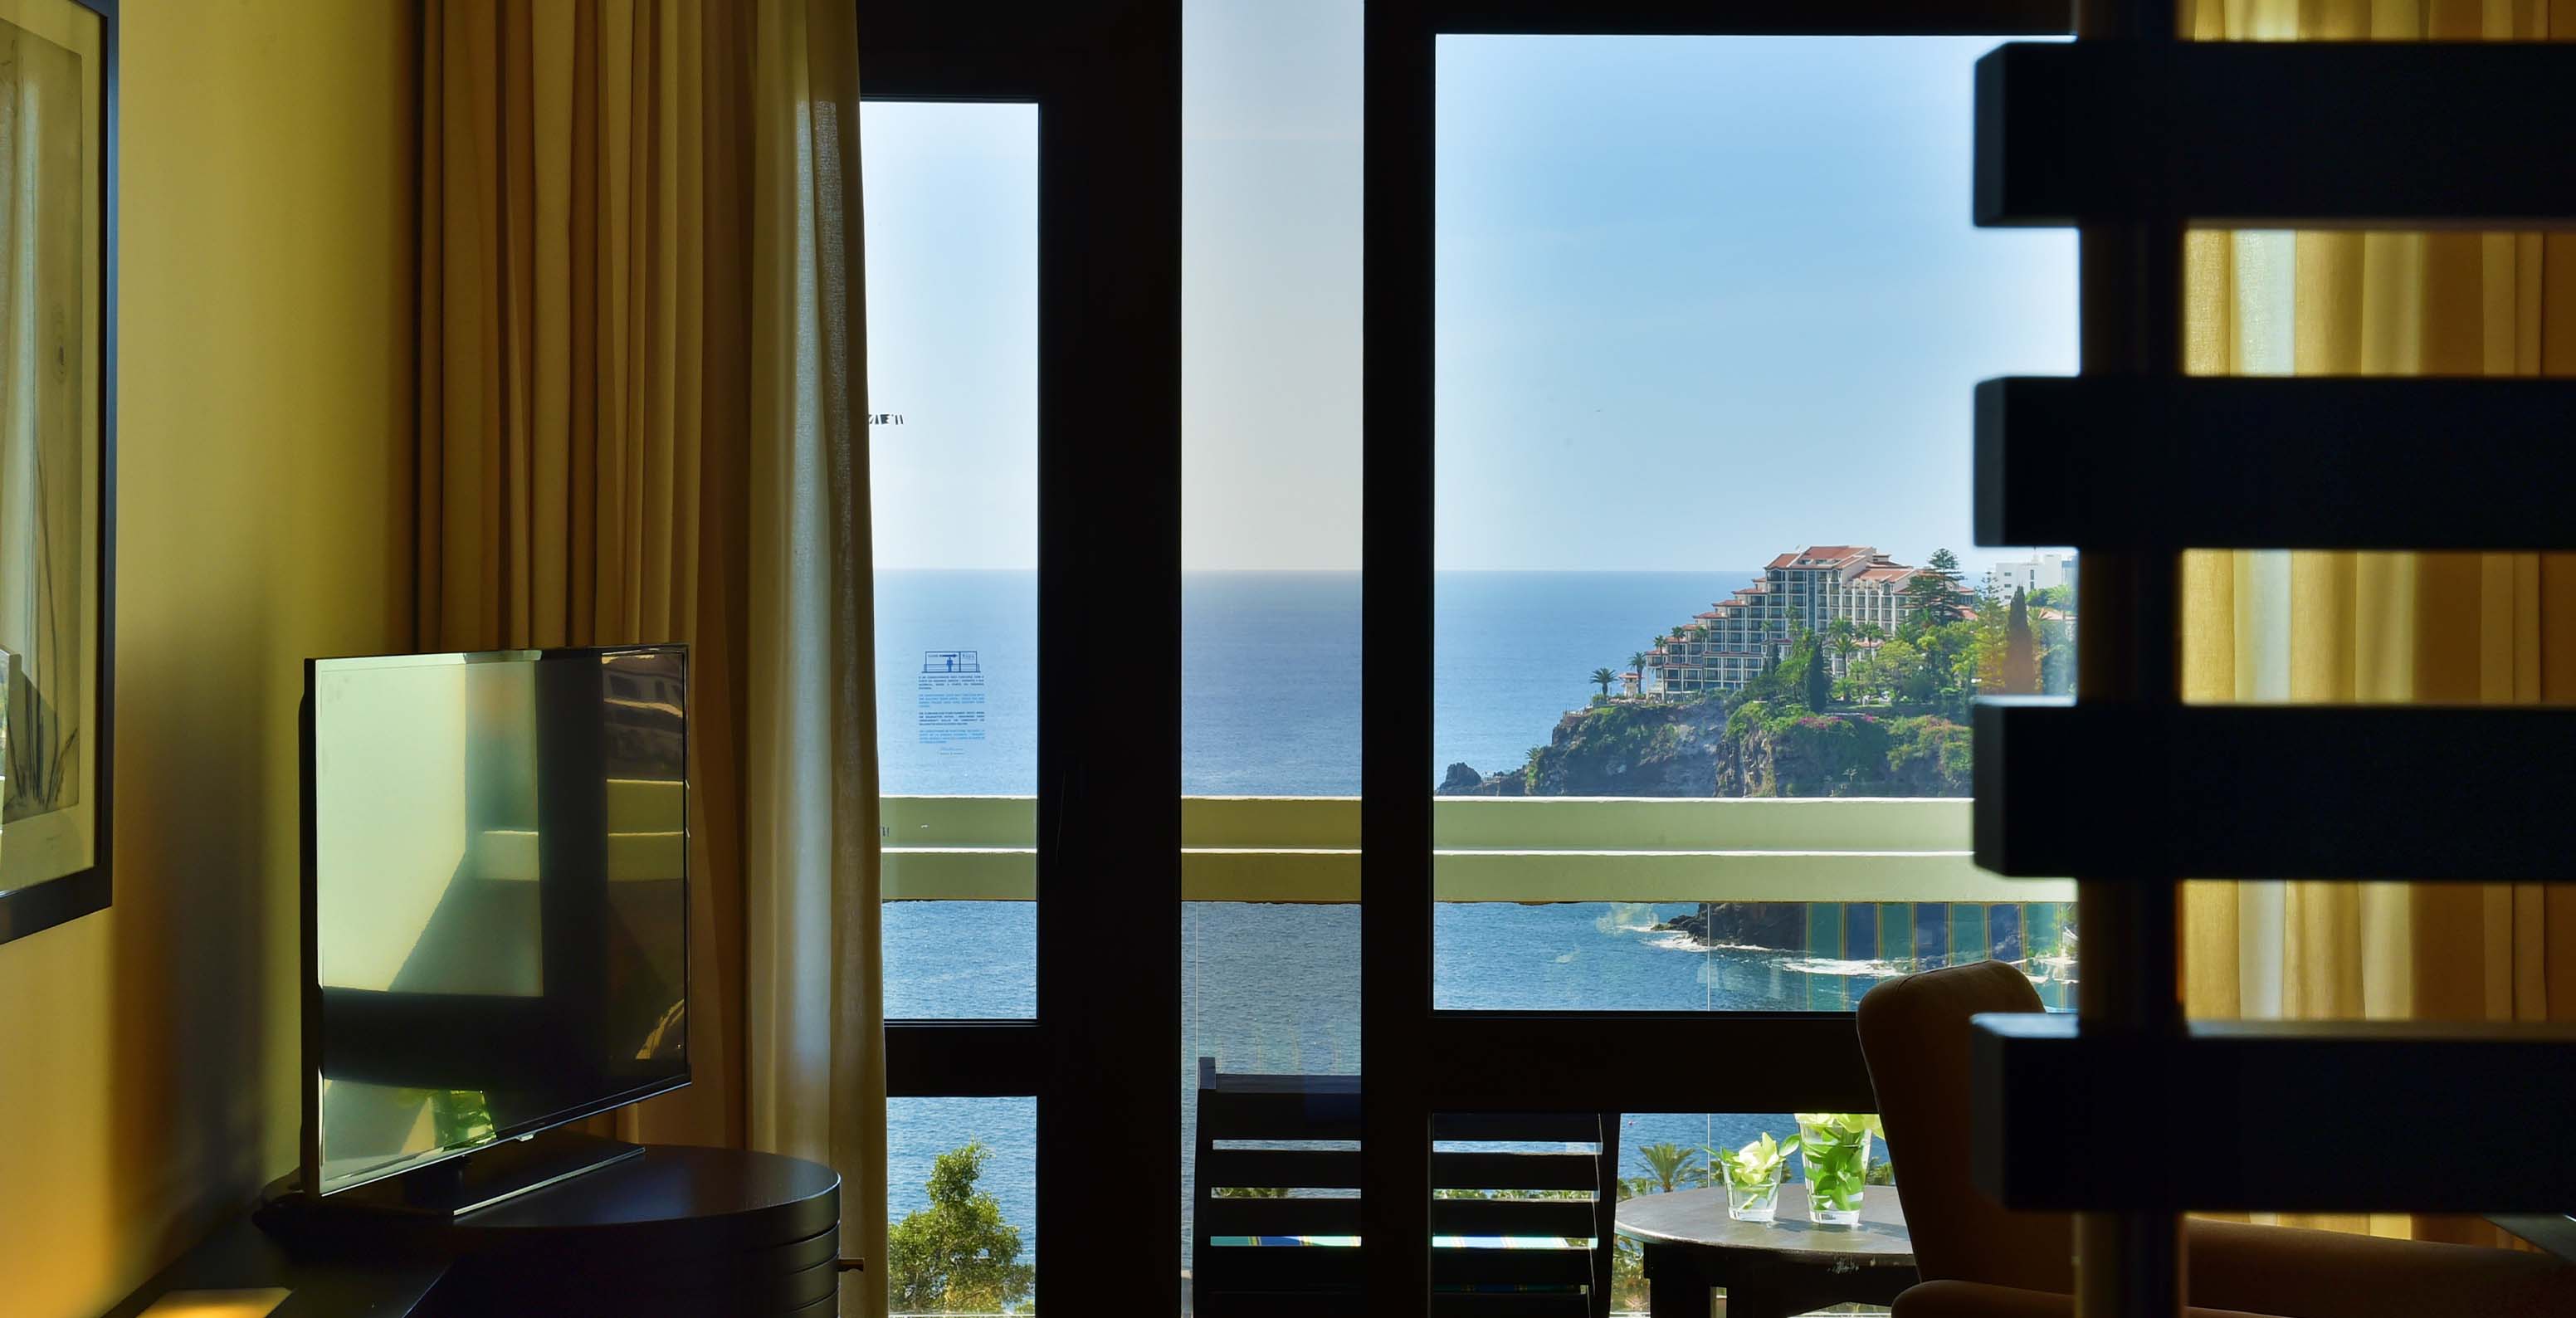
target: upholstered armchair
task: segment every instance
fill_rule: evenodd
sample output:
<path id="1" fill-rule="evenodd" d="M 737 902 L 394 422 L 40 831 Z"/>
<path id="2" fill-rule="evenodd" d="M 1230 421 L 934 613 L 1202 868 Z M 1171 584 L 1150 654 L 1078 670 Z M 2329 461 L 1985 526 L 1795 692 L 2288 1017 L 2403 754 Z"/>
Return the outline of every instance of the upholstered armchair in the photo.
<path id="1" fill-rule="evenodd" d="M 1922 1280 L 1894 1306 L 1898 1318 L 2065 1318 L 2073 1312 L 2072 1222 L 2064 1214 L 2007 1212 L 1974 1188 L 1969 1172 L 1970 1017 L 1981 1012 L 2037 1012 L 2042 1002 L 2025 977 L 2008 963 L 1987 962 L 1915 974 L 1871 989 L 1859 1005 L 1858 1024 Z M 2249 1313 L 2289 1318 L 2411 1318 L 2451 1313 L 2493 1318 L 2576 1314 L 2576 1269 L 2543 1255 L 2440 1243 L 2392 1240 L 2327 1231 L 2195 1220 L 2186 1223 L 2189 1312 L 2199 1318 Z"/>

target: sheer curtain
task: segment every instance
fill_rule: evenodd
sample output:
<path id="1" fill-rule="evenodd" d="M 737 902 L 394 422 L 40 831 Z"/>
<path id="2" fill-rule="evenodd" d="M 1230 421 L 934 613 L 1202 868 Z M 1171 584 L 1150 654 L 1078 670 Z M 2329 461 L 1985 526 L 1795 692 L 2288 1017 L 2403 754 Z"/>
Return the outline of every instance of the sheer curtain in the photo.
<path id="1" fill-rule="evenodd" d="M 756 1145 L 828 1162 L 844 1174 L 842 1251 L 866 1260 L 865 1280 L 843 1286 L 844 1313 L 884 1314 L 886 1302 L 885 1066 L 880 988 L 880 897 L 868 473 L 860 418 L 865 412 L 857 57 L 850 0 L 762 0 L 754 60 L 751 406 L 754 445 L 749 468 L 749 868 L 752 1140 Z"/>
<path id="2" fill-rule="evenodd" d="M 422 161 L 418 643 L 439 649 L 681 640 L 691 643 L 692 1087 L 620 1114 L 624 1134 L 653 1141 L 755 1145 L 830 1162 L 844 1174 L 843 1253 L 883 1266 L 883 1054 L 877 991 L 877 877 L 866 470 L 853 419 L 863 412 L 855 10 L 846 0 L 598 0 L 538 5 L 432 0 L 426 12 Z M 883 1312 L 881 1270 L 843 1299 L 851 1312 Z"/>
<path id="3" fill-rule="evenodd" d="M 2189 699 L 2513 704 L 2576 701 L 2576 556 L 2550 554 L 2197 552 L 2184 565 L 2184 684 Z M 2209 233 L 2187 240 L 2188 368 L 2199 373 L 2334 375 L 2576 375 L 2576 236 L 2498 233 Z M 2185 895 L 2185 1005 L 2199 1017 L 2535 1020 L 2576 1018 L 2576 888 L 2499 880 L 2488 885 L 2197 882 Z M 2566 0 L 2205 0 L 2184 6 L 2185 31 L 2200 39 L 2535 39 L 2576 34 L 2576 4 Z M 2497 1233 L 2474 1220 L 2348 1216 L 2298 1219 L 2306 1224 L 2492 1243 Z M 2476 765 L 2408 765 L 2395 773 L 2472 773 Z M 2440 461 L 2441 436 L 2425 436 L 2425 462 Z"/>

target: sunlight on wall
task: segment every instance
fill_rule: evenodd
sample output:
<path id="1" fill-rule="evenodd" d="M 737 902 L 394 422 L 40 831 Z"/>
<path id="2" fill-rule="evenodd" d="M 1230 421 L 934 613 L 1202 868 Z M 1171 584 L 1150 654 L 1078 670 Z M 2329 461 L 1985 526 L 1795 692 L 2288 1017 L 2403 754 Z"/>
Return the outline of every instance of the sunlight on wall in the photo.
<path id="1" fill-rule="evenodd" d="M 303 657 L 408 647 L 414 300 L 411 272 L 417 45 L 412 7 L 310 0 L 124 5 L 114 908 L 0 947 L 0 1263 L 11 1318 L 68 1318 L 100 1312 L 296 1158 L 298 771 L 296 710 Z"/>

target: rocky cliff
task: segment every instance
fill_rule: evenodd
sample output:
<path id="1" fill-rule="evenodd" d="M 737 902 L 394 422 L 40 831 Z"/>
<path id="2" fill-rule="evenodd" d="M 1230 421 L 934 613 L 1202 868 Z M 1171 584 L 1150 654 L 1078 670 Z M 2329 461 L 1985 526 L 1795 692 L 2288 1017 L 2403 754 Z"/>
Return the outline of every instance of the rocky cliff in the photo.
<path id="1" fill-rule="evenodd" d="M 1756 701 L 1729 708 L 1717 701 L 1680 704 L 1614 701 L 1567 713 L 1526 765 L 1485 775 L 1464 764 L 1451 764 L 1437 789 L 1443 795 L 1692 797 L 1857 796 L 1965 796 L 1970 792 L 1969 734 L 1965 726 L 1937 716 L 1841 712 L 1815 715 L 1793 705 L 1775 712 Z"/>
<path id="2" fill-rule="evenodd" d="M 1568 713 L 1523 767 L 1488 775 L 1460 762 L 1449 766 L 1437 790 L 1443 795 L 1688 797 L 1961 796 L 1971 794 L 1969 729 L 1938 715 L 1840 711 L 1817 716 L 1794 704 L 1775 710 L 1756 700 L 1734 704 L 1711 700 L 1686 705 L 1613 700 Z M 1714 902 L 1665 920 L 1657 930 L 1685 935 L 1696 946 L 1795 948 L 1804 944 L 1807 908 L 1796 902 Z"/>
<path id="3" fill-rule="evenodd" d="M 1745 705 L 1731 715 L 1714 773 L 1713 795 L 1729 797 L 1945 797 L 1971 794 L 1970 730 L 1956 722 L 1930 715 L 1898 717 L 1867 713 L 1810 714 L 1796 707 L 1774 714 L 1758 702 Z"/>
<path id="4" fill-rule="evenodd" d="M 1724 730 L 1724 712 L 1713 702 L 1668 705 L 1635 701 L 1606 703 L 1566 713 L 1547 743 L 1521 768 L 1481 776 L 1465 764 L 1451 764 L 1438 791 L 1447 795 L 1694 797 L 1713 795 Z"/>
<path id="5" fill-rule="evenodd" d="M 1701 949 L 1715 946 L 1782 949 L 1802 947 L 1806 931 L 1807 907 L 1801 902 L 1702 902 L 1695 912 L 1674 915 L 1652 927 L 1657 931 L 1685 933 Z"/>

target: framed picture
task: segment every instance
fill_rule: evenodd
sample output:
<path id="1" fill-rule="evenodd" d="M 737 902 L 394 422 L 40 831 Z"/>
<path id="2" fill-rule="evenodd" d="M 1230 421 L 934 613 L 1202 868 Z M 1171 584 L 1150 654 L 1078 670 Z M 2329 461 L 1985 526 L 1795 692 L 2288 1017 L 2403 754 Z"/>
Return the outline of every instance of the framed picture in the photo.
<path id="1" fill-rule="evenodd" d="M 0 749 L 0 943 L 105 907 L 110 899 L 109 756 L 112 605 L 116 0 L 0 0 L 0 653 L 7 684 Z"/>

